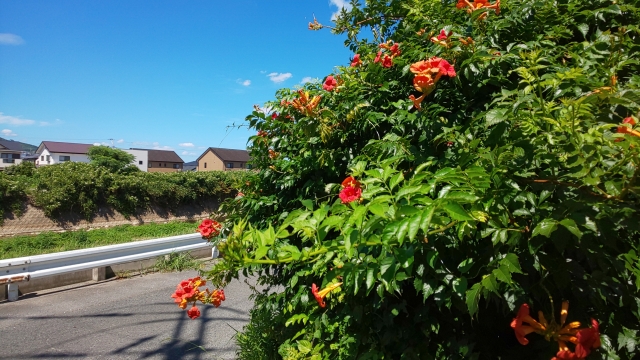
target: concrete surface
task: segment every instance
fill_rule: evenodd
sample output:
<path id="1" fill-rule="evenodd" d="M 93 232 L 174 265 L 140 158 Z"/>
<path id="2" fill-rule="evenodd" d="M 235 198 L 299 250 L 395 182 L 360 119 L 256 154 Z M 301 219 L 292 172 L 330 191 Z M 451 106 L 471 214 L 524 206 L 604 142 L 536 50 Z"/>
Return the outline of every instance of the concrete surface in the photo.
<path id="1" fill-rule="evenodd" d="M 175 305 L 171 296 L 180 281 L 198 275 L 194 270 L 180 273 L 157 273 L 131 278 L 79 284 L 26 295 L 15 302 L 0 301 L 0 359 L 233 359 L 235 351 L 234 334 L 248 322 L 248 312 L 252 305 L 249 297 L 251 290 L 244 280 L 232 282 L 225 290 L 226 300 L 219 308 L 200 305 L 201 317 L 195 320 L 189 319 L 185 311 Z"/>

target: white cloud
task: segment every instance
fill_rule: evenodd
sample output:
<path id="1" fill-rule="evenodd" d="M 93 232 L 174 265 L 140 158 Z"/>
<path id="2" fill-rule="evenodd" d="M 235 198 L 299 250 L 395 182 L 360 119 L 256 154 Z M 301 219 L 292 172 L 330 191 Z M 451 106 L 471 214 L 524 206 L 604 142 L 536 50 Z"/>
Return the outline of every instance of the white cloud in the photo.
<path id="1" fill-rule="evenodd" d="M 305 77 L 301 80 L 301 84 L 306 84 L 304 83 L 312 82 L 314 79 L 311 77 Z"/>
<path id="2" fill-rule="evenodd" d="M 3 45 L 20 45 L 24 43 L 24 40 L 19 36 L 14 34 L 6 33 L 0 33 L 0 44 Z"/>
<path id="3" fill-rule="evenodd" d="M 11 130 L 9 129 L 4 129 L 0 132 L 3 136 L 12 137 L 16 136 L 18 135 Z"/>
<path id="4" fill-rule="evenodd" d="M 120 139 L 115 142 L 117 143 L 123 143 L 124 141 L 124 139 Z"/>
<path id="5" fill-rule="evenodd" d="M 268 71 L 263 70 L 260 71 L 261 74 L 264 74 Z"/>
<path id="6" fill-rule="evenodd" d="M 292 77 L 292 74 L 290 73 L 282 73 L 272 72 L 267 75 L 270 79 L 272 81 L 275 83 L 280 83 Z"/>
<path id="7" fill-rule="evenodd" d="M 197 153 L 193 152 L 186 151 L 182 151 L 181 154 L 182 155 L 189 155 L 193 156 L 197 155 Z"/>
<path id="8" fill-rule="evenodd" d="M 332 14 L 331 20 L 334 21 L 337 17 L 342 9 L 344 8 L 348 11 L 352 10 L 352 6 L 349 1 L 341 0 L 329 0 L 330 4 L 335 6 L 338 7 L 337 11 Z"/>
<path id="9" fill-rule="evenodd" d="M 162 146 L 156 145 L 152 148 L 158 150 L 175 150 L 172 147 L 168 146 Z M 158 144 L 156 143 L 155 143 L 153 144 Z"/>
<path id="10" fill-rule="evenodd" d="M 250 86 L 251 84 L 251 80 L 247 80 L 237 79 L 236 81 L 237 83 L 242 85 L 245 86 Z"/>
<path id="11" fill-rule="evenodd" d="M 181 147 L 193 148 L 195 145 L 193 143 L 187 142 L 185 143 L 183 143 L 177 144 Z"/>
<path id="12" fill-rule="evenodd" d="M 0 124 L 5 124 L 21 126 L 22 125 L 32 125 L 36 123 L 36 121 L 28 119 L 23 119 L 19 117 L 9 116 L 4 114 L 0 112 Z"/>

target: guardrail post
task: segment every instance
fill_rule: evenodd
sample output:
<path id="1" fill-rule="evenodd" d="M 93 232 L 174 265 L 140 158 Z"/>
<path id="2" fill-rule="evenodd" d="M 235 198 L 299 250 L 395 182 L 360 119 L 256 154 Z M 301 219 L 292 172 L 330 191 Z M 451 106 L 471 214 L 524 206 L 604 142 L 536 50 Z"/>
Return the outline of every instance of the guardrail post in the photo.
<path id="1" fill-rule="evenodd" d="M 214 259 L 218 258 L 219 254 L 219 252 L 216 246 L 212 247 L 212 259 Z"/>
<path id="2" fill-rule="evenodd" d="M 14 301 L 18 300 L 19 294 L 19 287 L 17 283 L 8 283 L 7 286 L 7 297 L 8 301 Z"/>
<path id="3" fill-rule="evenodd" d="M 101 281 L 106 279 L 106 267 L 101 267 L 97 268 L 93 268 L 92 271 L 92 277 L 93 281 Z"/>

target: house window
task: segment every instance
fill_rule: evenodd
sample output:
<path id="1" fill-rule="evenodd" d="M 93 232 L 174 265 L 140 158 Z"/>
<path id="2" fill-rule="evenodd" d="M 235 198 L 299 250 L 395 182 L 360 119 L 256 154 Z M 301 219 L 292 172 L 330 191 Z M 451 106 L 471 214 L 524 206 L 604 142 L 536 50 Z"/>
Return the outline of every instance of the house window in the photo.
<path id="1" fill-rule="evenodd" d="M 149 161 L 148 167 L 151 168 L 152 167 L 152 163 L 150 162 Z"/>
<path id="2" fill-rule="evenodd" d="M 42 161 L 44 161 L 44 155 L 42 155 L 41 158 Z"/>
<path id="3" fill-rule="evenodd" d="M 143 163 L 143 162 L 141 159 L 139 162 L 139 165 L 142 165 Z"/>
<path id="4" fill-rule="evenodd" d="M 59 156 L 59 161 L 63 162 L 70 161 L 70 156 Z"/>
<path id="5" fill-rule="evenodd" d="M 180 169 L 180 164 L 176 163 L 174 165 L 173 163 L 173 168 L 176 169 Z"/>
<path id="6" fill-rule="evenodd" d="M 207 164 L 205 161 L 204 166 L 205 170 L 207 168 Z"/>
<path id="7" fill-rule="evenodd" d="M 252 169 L 252 165 L 251 164 L 247 164 L 246 167 L 248 169 Z"/>
<path id="8" fill-rule="evenodd" d="M 47 162 L 50 161 L 50 155 L 46 155 L 46 160 Z"/>
<path id="9" fill-rule="evenodd" d="M 226 167 L 229 168 L 233 168 L 233 164 L 234 163 L 230 162 L 226 164 Z"/>

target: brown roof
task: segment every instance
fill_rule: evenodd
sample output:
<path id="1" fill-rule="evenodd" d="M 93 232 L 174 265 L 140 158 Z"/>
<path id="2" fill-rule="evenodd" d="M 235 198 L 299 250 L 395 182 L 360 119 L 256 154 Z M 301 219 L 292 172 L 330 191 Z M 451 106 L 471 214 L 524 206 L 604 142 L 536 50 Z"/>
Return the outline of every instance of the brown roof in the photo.
<path id="1" fill-rule="evenodd" d="M 219 158 L 223 161 L 244 162 L 249 162 L 251 159 L 247 150 L 230 149 L 209 147 L 198 159 L 199 160 L 210 150 Z"/>
<path id="2" fill-rule="evenodd" d="M 179 157 L 175 151 L 169 150 L 157 150 L 147 149 L 131 148 L 131 150 L 143 150 L 148 152 L 148 161 L 163 162 L 184 163 L 184 161 Z"/>
<path id="3" fill-rule="evenodd" d="M 38 153 L 40 153 L 43 146 L 47 148 L 51 152 L 62 153 L 83 154 L 87 154 L 90 147 L 94 145 L 90 144 L 67 143 L 63 142 L 43 141 L 38 148 Z"/>

